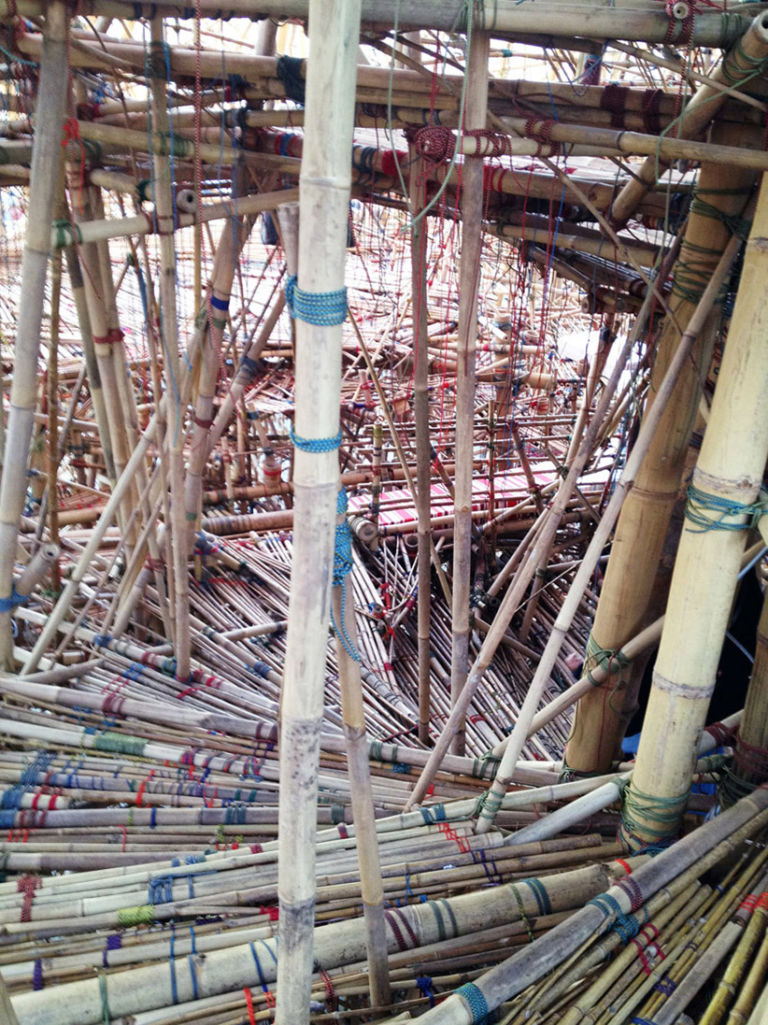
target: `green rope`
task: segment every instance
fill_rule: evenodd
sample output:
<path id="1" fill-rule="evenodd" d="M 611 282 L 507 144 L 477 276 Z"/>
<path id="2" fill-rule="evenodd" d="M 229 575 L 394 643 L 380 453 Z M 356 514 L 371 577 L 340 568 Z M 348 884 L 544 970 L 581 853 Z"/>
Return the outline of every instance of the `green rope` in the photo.
<path id="1" fill-rule="evenodd" d="M 607 681 L 597 681 L 592 674 L 592 669 L 599 667 L 607 672 L 611 676 L 621 672 L 630 665 L 630 661 L 624 653 L 619 649 L 602 648 L 595 639 L 594 635 L 590 634 L 585 648 L 585 668 L 591 663 L 586 673 L 587 678 L 592 685 L 598 687 Z"/>
<path id="2" fill-rule="evenodd" d="M 145 739 L 138 737 L 124 735 L 113 731 L 107 731 L 94 736 L 92 748 L 97 750 L 138 756 L 142 755 L 147 743 Z"/>
<path id="3" fill-rule="evenodd" d="M 680 795 L 672 797 L 659 797 L 641 791 L 632 783 L 624 792 L 622 815 L 621 834 L 624 839 L 640 844 L 651 853 L 656 853 L 664 848 L 665 844 L 671 841 L 678 825 L 688 797 L 688 791 Z M 649 819 L 660 824 L 657 826 L 647 824 Z"/>
<path id="4" fill-rule="evenodd" d="M 81 244 L 83 240 L 82 233 L 79 226 L 65 219 L 54 221 L 52 226 L 55 233 L 55 248 L 60 249 L 75 244 Z"/>
<path id="5" fill-rule="evenodd" d="M 142 925 L 152 925 L 155 921 L 154 907 L 150 904 L 117 909 L 117 924 L 121 927 L 130 927 Z"/>
<path id="6" fill-rule="evenodd" d="M 715 265 L 722 254 L 722 250 L 698 245 L 686 240 L 677 261 L 671 293 L 679 298 L 694 304 L 698 303 L 708 284 Z M 691 253 L 691 259 L 686 257 Z"/>
<path id="7" fill-rule="evenodd" d="M 739 531 L 756 527 L 759 520 L 768 510 L 768 496 L 762 489 L 757 500 L 752 503 L 742 503 L 703 491 L 692 484 L 688 487 L 685 518 L 695 526 L 685 528 L 692 532 L 702 533 L 712 530 Z M 732 518 L 739 518 L 739 522 L 733 522 Z M 747 517 L 746 521 L 740 518 Z"/>
<path id="8" fill-rule="evenodd" d="M 728 214 L 715 205 L 703 200 L 698 193 L 691 203 L 691 213 L 704 217 L 718 220 L 725 225 L 732 234 L 746 242 L 751 229 L 752 221 L 735 214 Z"/>
<path id="9" fill-rule="evenodd" d="M 192 155 L 194 147 L 192 141 L 179 136 L 171 131 L 167 132 L 157 132 L 153 133 L 153 138 L 156 142 L 156 151 L 158 155 L 185 158 Z"/>
<path id="10" fill-rule="evenodd" d="M 768 58 L 751 56 L 745 52 L 743 44 L 743 34 L 737 41 L 733 48 L 722 62 L 721 73 L 724 80 L 729 86 L 738 87 L 763 74 L 768 66 Z M 732 70 L 731 64 L 735 65 Z"/>

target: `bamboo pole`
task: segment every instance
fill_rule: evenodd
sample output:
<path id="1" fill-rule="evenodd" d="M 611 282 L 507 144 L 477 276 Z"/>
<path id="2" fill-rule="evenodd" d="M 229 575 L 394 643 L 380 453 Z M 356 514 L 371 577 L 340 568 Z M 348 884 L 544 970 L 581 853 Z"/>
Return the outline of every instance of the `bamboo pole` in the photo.
<path id="1" fill-rule="evenodd" d="M 756 503 L 768 450 L 768 422 L 763 414 L 768 394 L 768 348 L 758 343 L 766 329 L 766 309 L 759 297 L 759 283 L 768 266 L 761 239 L 768 231 L 768 184 L 764 176 L 746 252 L 740 285 L 707 430 L 689 492 L 685 527 L 680 540 L 660 646 L 632 784 L 625 799 L 623 835 L 632 846 L 668 840 L 678 829 L 680 806 L 691 787 L 691 748 L 705 720 L 744 546 L 745 528 L 761 505 Z"/>
<path id="2" fill-rule="evenodd" d="M 53 0 L 47 8 L 38 103 L 36 113 L 37 131 L 33 149 L 30 189 L 30 213 L 25 238 L 21 277 L 22 300 L 14 349 L 14 371 L 11 383 L 10 404 L 0 485 L 0 667 L 13 668 L 11 622 L 13 579 L 19 519 L 23 510 L 26 492 L 26 471 L 36 403 L 37 370 L 49 248 L 48 242 L 53 216 L 59 170 L 62 125 L 65 112 L 69 14 L 65 4 Z"/>
<path id="3" fill-rule="evenodd" d="M 289 619 L 282 697 L 279 827 L 281 850 L 279 882 L 280 910 L 280 950 L 276 1025 L 297 1025 L 308 1021 L 313 955 L 314 880 L 318 745 L 323 712 L 323 671 L 329 615 L 330 577 L 339 473 L 336 446 L 328 447 L 338 433 L 342 322 L 332 315 L 331 326 L 318 326 L 298 316 L 296 326 L 295 438 L 306 439 L 296 449 L 294 469 L 294 541 Z M 358 44 L 360 9 L 359 2 L 314 2 L 310 6 L 309 38 L 314 43 L 308 69 L 304 151 L 300 181 L 300 226 L 298 286 L 307 295 L 337 293 L 343 288 L 350 178 L 355 63 Z"/>
<path id="4" fill-rule="evenodd" d="M 616 651 L 646 625 L 647 611 L 674 504 L 678 497 L 690 432 L 698 405 L 702 376 L 709 361 L 709 333 L 701 330 L 691 359 L 685 363 L 678 380 L 674 400 L 670 402 L 620 517 L 588 645 L 589 665 L 604 658 L 600 653 Z M 651 403 L 644 415 L 651 415 L 660 382 L 695 309 L 698 296 L 708 281 L 731 232 L 728 222 L 732 216 L 743 217 L 745 194 L 752 182 L 752 174 L 705 163 L 699 176 L 698 193 L 705 201 L 691 210 L 674 276 L 675 283 L 670 301 L 672 316 L 666 318 L 659 339 L 649 394 Z M 621 740 L 624 697 L 632 669 L 616 664 L 607 683 L 586 694 L 579 703 L 567 747 L 566 762 L 574 772 L 592 772 L 609 765 Z M 640 558 L 637 545 L 643 545 Z"/>
<path id="5" fill-rule="evenodd" d="M 347 758 L 360 873 L 361 894 L 366 925 L 371 1002 L 382 1007 L 391 1001 L 387 953 L 386 924 L 384 913 L 384 898 L 366 737 L 365 714 L 353 603 L 345 600 L 345 585 L 333 587 L 334 619 L 344 632 L 343 636 L 337 631 L 336 649 L 339 672 L 345 737 L 347 741 Z"/>
<path id="6" fill-rule="evenodd" d="M 412 146 L 409 182 L 411 217 L 411 250 L 412 272 L 411 306 L 413 311 L 414 355 L 414 393 L 413 408 L 416 448 L 416 495 L 418 548 L 417 553 L 418 572 L 417 593 L 418 678 L 419 710 L 418 737 L 422 744 L 428 744 L 430 737 L 430 662 L 431 654 L 430 631 L 431 587 L 431 444 L 429 434 L 429 401 L 428 374 L 429 368 L 426 263 L 428 234 L 426 230 L 426 219 L 422 212 L 426 204 L 426 170 L 424 161 L 418 158 Z"/>
<path id="7" fill-rule="evenodd" d="M 482 159 L 466 160 L 462 170 L 461 195 L 462 237 L 459 273 L 459 293 L 460 297 L 457 354 L 455 435 L 456 470 L 454 478 L 454 524 L 453 547 L 451 678 L 451 706 L 456 706 L 467 680 L 469 653 L 469 629 L 472 547 L 472 486 L 478 293 L 480 280 L 483 233 L 483 195 L 484 167 Z M 468 36 L 466 103 L 464 115 L 467 130 L 484 129 L 487 113 L 489 36 L 476 30 Z M 465 731 L 463 717 L 457 723 L 451 746 L 453 754 L 463 755 L 465 747 Z"/>
<path id="8" fill-rule="evenodd" d="M 183 449 L 186 438 L 185 413 L 179 395 L 181 366 L 179 356 L 178 321 L 176 295 L 176 256 L 173 232 L 176 217 L 170 160 L 167 154 L 155 152 L 153 156 L 153 194 L 157 227 L 160 238 L 160 330 L 163 350 L 166 394 L 168 398 L 169 414 L 165 437 L 169 467 L 170 503 L 168 530 L 172 556 L 174 647 L 180 680 L 189 676 L 191 642 L 188 613 L 189 595 L 186 517 L 185 518 Z M 152 18 L 149 69 L 152 116 L 156 131 L 169 134 L 170 126 L 167 99 L 166 43 L 162 15 Z"/>
<path id="9" fill-rule="evenodd" d="M 768 716 L 765 711 L 768 698 L 768 599 L 764 598 L 757 630 L 754 661 L 745 702 L 744 717 L 737 736 L 733 765 L 727 770 L 719 790 L 721 803 L 731 803 L 736 797 L 768 779 L 768 762 L 765 757 L 768 746 Z"/>
<path id="10" fill-rule="evenodd" d="M 598 900 L 584 906 L 567 920 L 500 964 L 483 973 L 473 983 L 458 990 L 419 1019 L 426 1025 L 472 1025 L 482 1016 L 474 1012 L 480 1008 L 486 1014 L 542 977 L 579 950 L 588 939 L 605 931 L 616 919 L 644 903 L 671 880 L 678 879 L 685 885 L 691 880 L 685 873 L 693 870 L 698 876 L 707 862 L 710 866 L 734 848 L 732 844 L 754 833 L 768 817 L 768 791 L 757 791 L 727 811 L 632 872 L 632 894 L 619 882 L 605 894 L 610 900 Z M 738 808 L 740 814 L 723 820 Z M 757 799 L 751 808 L 747 802 Z"/>
<path id="11" fill-rule="evenodd" d="M 699 302 L 656 394 L 653 405 L 644 419 L 636 441 L 628 457 L 624 470 L 590 542 L 589 547 L 577 571 L 567 597 L 558 615 L 497 771 L 495 780 L 484 802 L 477 825 L 478 833 L 487 830 L 493 821 L 500 802 L 511 780 L 512 771 L 524 744 L 531 723 L 564 638 L 572 623 L 578 604 L 617 519 L 626 495 L 632 488 L 640 467 L 676 387 L 679 375 L 686 363 L 741 245 L 740 239 L 733 237 L 727 246 Z"/>
<path id="12" fill-rule="evenodd" d="M 562 0 L 558 3 L 545 5 L 533 12 L 522 11 L 515 0 L 495 0 L 493 10 L 480 9 L 473 15 L 475 27 L 482 30 L 520 35 L 554 35 L 560 38 L 587 36 L 591 39 L 620 39 L 669 44 L 671 34 L 673 43 L 683 34 L 687 45 L 716 47 L 729 45 L 743 33 L 749 23 L 745 17 L 733 14 L 725 23 L 719 12 L 698 12 L 694 23 L 687 33 L 680 19 L 671 18 L 655 4 L 618 4 L 614 7 L 596 7 L 579 0 Z M 398 23 L 400 30 L 439 29 L 451 32 L 465 32 L 467 20 L 466 0 L 364 0 L 362 23 L 378 26 Z M 132 20 L 152 16 L 155 7 L 118 0 L 99 0 L 97 7 L 104 16 Z M 263 0 L 258 9 L 261 16 L 307 18 L 311 0 Z M 18 7 L 12 7 L 12 0 L 0 0 L 0 12 L 36 17 L 42 13 L 42 0 L 18 0 Z M 226 13 L 227 17 L 252 17 L 253 13 L 249 0 L 229 0 Z M 201 0 L 201 14 L 213 18 L 223 13 L 212 0 Z M 171 4 L 159 3 L 156 13 L 174 16 L 176 10 Z M 88 0 L 83 13 L 93 13 L 95 0 Z"/>

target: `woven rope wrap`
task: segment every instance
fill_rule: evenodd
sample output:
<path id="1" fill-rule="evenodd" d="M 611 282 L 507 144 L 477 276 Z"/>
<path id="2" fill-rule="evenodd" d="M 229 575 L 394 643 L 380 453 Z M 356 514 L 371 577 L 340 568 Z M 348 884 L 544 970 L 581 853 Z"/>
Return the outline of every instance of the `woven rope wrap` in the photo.
<path id="1" fill-rule="evenodd" d="M 467 983 L 457 989 L 454 993 L 463 998 L 468 1005 L 473 1015 L 473 1025 L 484 1025 L 488 1014 L 488 1008 L 486 1000 L 481 990 L 474 983 Z"/>
<path id="2" fill-rule="evenodd" d="M 334 326 L 342 324 L 346 318 L 347 308 L 346 288 L 331 292 L 317 293 L 306 292 L 298 287 L 296 275 L 291 275 L 288 280 L 286 287 L 286 299 L 292 318 L 298 319 L 315 326 Z"/>

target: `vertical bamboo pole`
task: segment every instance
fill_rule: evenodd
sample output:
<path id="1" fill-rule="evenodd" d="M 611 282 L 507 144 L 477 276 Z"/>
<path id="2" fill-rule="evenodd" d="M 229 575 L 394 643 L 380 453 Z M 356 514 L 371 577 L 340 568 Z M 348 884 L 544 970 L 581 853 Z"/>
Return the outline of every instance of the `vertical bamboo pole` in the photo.
<path id="1" fill-rule="evenodd" d="M 184 498 L 183 447 L 185 439 L 184 408 L 179 398 L 180 372 L 176 294 L 176 265 L 174 235 L 174 201 L 170 162 L 168 157 L 155 152 L 153 156 L 153 192 L 160 244 L 160 264 L 161 331 L 163 342 L 166 385 L 170 408 L 166 438 L 169 463 L 170 495 L 170 537 L 173 563 L 175 643 L 178 678 L 185 681 L 190 671 L 190 651 L 191 639 L 188 615 L 189 589 Z M 151 104 L 154 132 L 168 133 L 170 127 L 167 100 L 167 64 L 162 15 L 152 18 L 150 70 Z"/>
<path id="2" fill-rule="evenodd" d="M 688 444 L 700 398 L 701 381 L 710 359 L 704 330 L 678 379 L 675 395 L 669 404 L 621 514 L 586 653 L 599 661 L 602 652 L 616 651 L 647 624 L 648 607 L 672 512 L 679 493 Z M 698 193 L 702 200 L 693 204 L 676 268 L 670 306 L 673 315 L 665 320 L 657 347 L 650 392 L 651 400 L 643 416 L 650 415 L 659 385 L 696 307 L 697 295 L 703 290 L 731 233 L 728 221 L 742 214 L 753 177 L 751 172 L 704 163 L 700 173 Z M 567 767 L 576 772 L 599 772 L 608 769 L 621 740 L 625 691 L 631 667 L 616 663 L 608 680 L 585 695 L 579 703 L 566 750 Z M 735 139 L 732 128 L 721 128 L 720 140 Z"/>
<path id="3" fill-rule="evenodd" d="M 416 488 L 418 531 L 417 567 L 418 571 L 417 601 L 418 673 L 419 716 L 418 737 L 423 744 L 428 744 L 430 725 L 430 629 L 431 607 L 431 554 L 430 493 L 431 479 L 429 423 L 428 366 L 429 362 L 426 272 L 427 235 L 425 217 L 420 215 L 425 203 L 426 173 L 424 161 L 418 157 L 412 146 L 409 184 L 411 208 L 414 215 L 411 224 L 412 291 L 414 361 L 414 423 L 416 446 Z"/>
<path id="4" fill-rule="evenodd" d="M 12 588 L 19 519 L 23 510 L 26 491 L 26 473 L 36 400 L 37 369 L 50 238 L 56 192 L 67 87 L 69 13 L 66 5 L 58 0 L 52 0 L 46 11 L 30 183 L 29 211 L 22 262 L 19 320 L 14 352 L 14 371 L 11 384 L 10 404 L 0 490 L 0 668 L 13 669 L 13 641 L 11 631 Z"/>
<path id="5" fill-rule="evenodd" d="M 664 626 L 632 783 L 625 797 L 622 833 L 631 847 L 664 842 L 675 835 L 691 783 L 697 738 L 704 724 L 737 579 L 747 528 L 753 516 L 768 453 L 768 418 L 764 415 L 768 400 L 768 310 L 761 290 L 768 271 L 768 179 L 764 174 L 752 228 L 746 248 L 741 280 L 708 424 L 686 505 L 686 518 L 673 573 Z"/>
<path id="6" fill-rule="evenodd" d="M 299 295 L 294 298 L 297 350 L 295 396 L 294 544 L 286 655 L 283 681 L 280 744 L 279 864 L 278 885 L 280 912 L 276 1025 L 300 1025 L 309 1021 L 315 893 L 315 844 L 319 742 L 323 711 L 323 688 L 339 469 L 335 441 L 338 436 L 341 380 L 342 319 L 332 314 L 326 326 L 310 322 L 319 318 L 304 310 L 304 302 L 312 303 L 312 296 L 338 296 L 344 281 L 356 69 L 360 16 L 360 0 L 311 0 L 309 7 L 310 54 L 307 69 L 304 147 L 300 179 Z"/>
<path id="7" fill-rule="evenodd" d="M 462 238 L 459 276 L 460 309 L 457 342 L 456 409 L 456 455 L 453 551 L 451 687 L 451 705 L 456 704 L 467 680 L 471 575 L 472 511 L 472 481 L 474 442 L 475 359 L 477 331 L 477 305 L 482 247 L 483 219 L 483 158 L 467 157 L 463 163 L 461 189 Z M 465 129 L 485 129 L 487 111 L 489 38 L 486 32 L 474 31 L 469 42 L 465 120 Z M 451 745 L 453 753 L 462 755 L 465 747 L 465 725 L 462 717 Z"/>

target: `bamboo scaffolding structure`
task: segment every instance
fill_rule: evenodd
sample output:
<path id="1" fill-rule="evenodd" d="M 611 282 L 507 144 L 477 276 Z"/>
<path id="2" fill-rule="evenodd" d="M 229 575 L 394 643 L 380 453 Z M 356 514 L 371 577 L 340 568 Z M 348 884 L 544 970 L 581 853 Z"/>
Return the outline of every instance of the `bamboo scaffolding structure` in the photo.
<path id="1" fill-rule="evenodd" d="M 578 601 L 615 524 L 625 497 L 634 484 L 638 471 L 673 393 L 681 370 L 686 362 L 740 246 L 740 240 L 734 237 L 727 245 L 719 263 L 708 283 L 656 394 L 653 405 L 644 418 L 638 437 L 628 458 L 624 470 L 599 523 L 572 584 L 569 595 L 557 618 L 498 769 L 495 779 L 478 821 L 478 831 L 484 831 L 493 820 L 495 807 L 508 786 L 508 774 L 518 758 L 531 721 L 541 698 L 541 694 L 574 613 L 574 603 Z"/>
<path id="2" fill-rule="evenodd" d="M 708 363 L 708 332 L 701 328 L 692 361 L 687 362 L 678 382 L 674 401 L 670 403 L 620 517 L 592 632 L 590 647 L 611 652 L 644 627 L 653 581 L 657 571 L 672 509 L 679 493 L 684 460 L 704 366 Z M 721 168 L 704 164 L 699 179 L 699 189 L 712 194 L 712 207 L 723 214 L 710 217 L 708 208 L 691 210 L 675 274 L 681 282 L 673 299 L 673 316 L 663 323 L 649 396 L 654 398 L 661 378 L 694 309 L 696 296 L 710 279 L 718 251 L 725 245 L 730 233 L 724 219 L 733 212 L 742 212 L 737 192 L 719 193 L 722 187 L 748 190 L 752 177 L 733 171 L 724 176 Z M 618 743 L 623 701 L 608 702 L 607 693 L 616 684 L 621 694 L 629 685 L 630 668 L 616 666 L 608 683 L 585 696 L 578 707 L 568 748 L 567 762 L 576 771 L 592 771 L 610 763 Z M 644 557 L 640 560 L 629 555 L 641 528 L 643 532 Z M 598 732 L 589 725 L 599 714 L 604 725 Z M 652 414 L 653 401 L 644 415 Z"/>

